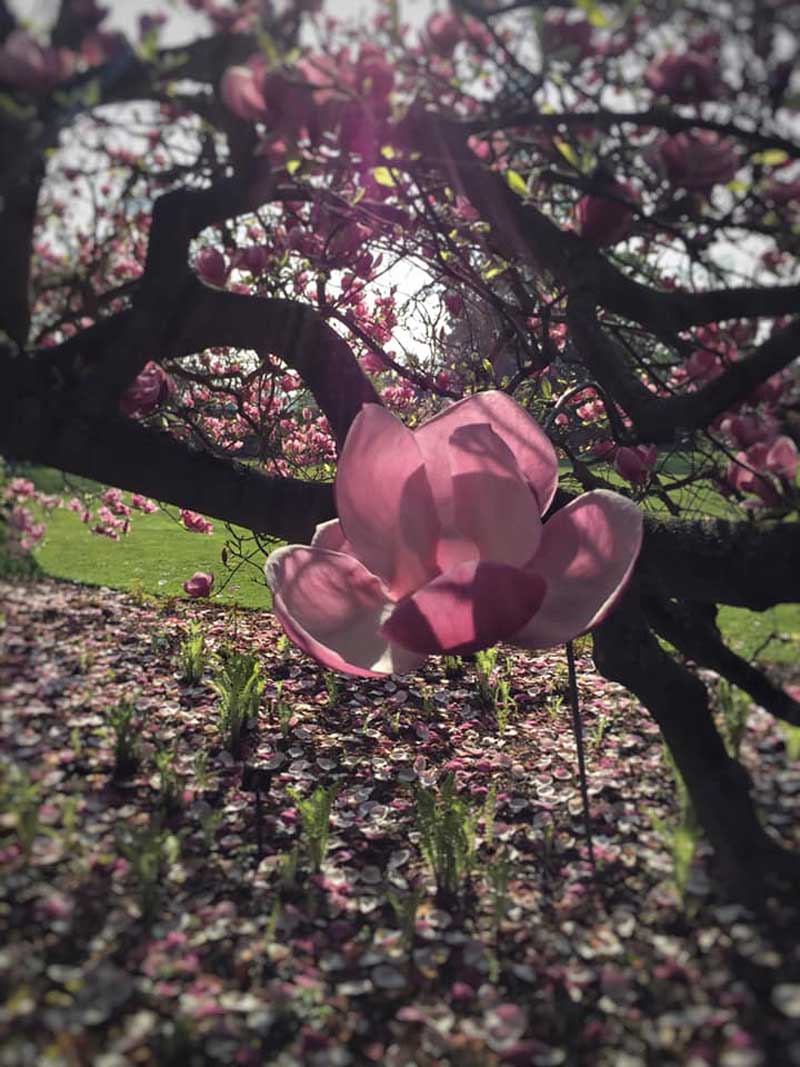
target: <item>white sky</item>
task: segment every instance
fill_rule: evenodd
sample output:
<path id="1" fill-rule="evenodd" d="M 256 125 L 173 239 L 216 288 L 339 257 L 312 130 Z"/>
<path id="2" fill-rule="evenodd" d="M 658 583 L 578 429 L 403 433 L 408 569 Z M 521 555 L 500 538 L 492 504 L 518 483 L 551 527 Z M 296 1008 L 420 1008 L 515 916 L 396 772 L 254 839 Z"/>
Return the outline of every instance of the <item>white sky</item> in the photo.
<path id="1" fill-rule="evenodd" d="M 208 30 L 209 24 L 206 18 L 190 9 L 185 2 L 171 2 L 167 0 L 100 0 L 102 6 L 109 8 L 109 14 L 102 27 L 109 29 L 118 29 L 135 38 L 138 32 L 138 19 L 141 14 L 163 12 L 169 19 L 160 38 L 165 45 L 180 45 Z M 60 0 L 9 0 L 8 5 L 16 14 L 37 29 L 45 28 L 53 21 Z M 363 21 L 363 14 L 373 12 L 384 5 L 377 0 L 326 0 L 326 10 L 343 22 Z M 444 0 L 398 0 L 401 21 L 415 27 L 421 26 L 434 9 L 447 6 Z"/>

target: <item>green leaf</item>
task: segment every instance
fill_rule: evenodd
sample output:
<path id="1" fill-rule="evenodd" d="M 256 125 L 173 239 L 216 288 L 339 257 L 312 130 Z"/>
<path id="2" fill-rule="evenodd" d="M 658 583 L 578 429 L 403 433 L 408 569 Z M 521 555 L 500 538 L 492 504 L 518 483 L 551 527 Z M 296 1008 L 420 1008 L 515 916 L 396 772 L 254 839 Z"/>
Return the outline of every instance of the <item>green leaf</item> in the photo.
<path id="1" fill-rule="evenodd" d="M 610 20 L 598 3 L 594 0 L 576 0 L 576 6 L 583 11 L 590 23 L 594 26 L 600 28 L 605 28 L 610 24 Z"/>
<path id="2" fill-rule="evenodd" d="M 274 39 L 267 31 L 262 29 L 257 35 L 257 39 L 259 47 L 267 60 L 270 67 L 274 67 L 279 65 L 281 60 L 280 52 L 275 43 Z"/>
<path id="3" fill-rule="evenodd" d="M 788 161 L 789 157 L 787 152 L 781 149 L 770 149 L 753 154 L 751 158 L 753 163 L 774 166 L 780 165 Z"/>
<path id="4" fill-rule="evenodd" d="M 384 166 L 374 167 L 372 172 L 375 180 L 379 185 L 387 187 L 394 187 L 396 184 L 391 172 L 389 168 Z"/>
<path id="5" fill-rule="evenodd" d="M 489 280 L 503 273 L 510 266 L 504 261 L 496 261 L 493 265 L 483 270 L 481 273 L 484 280 Z"/>
<path id="6" fill-rule="evenodd" d="M 300 168 L 302 164 L 300 159 L 295 158 L 287 161 L 285 165 L 286 172 L 292 177 Z"/>
<path id="7" fill-rule="evenodd" d="M 526 182 L 518 172 L 512 169 L 504 171 L 504 178 L 509 187 L 513 192 L 522 197 L 527 196 L 528 191 Z"/>
<path id="8" fill-rule="evenodd" d="M 570 165 L 576 170 L 580 171 L 580 160 L 577 154 L 571 145 L 559 139 L 554 139 L 555 146 L 559 152 Z"/>
<path id="9" fill-rule="evenodd" d="M 94 108 L 100 103 L 101 97 L 101 84 L 99 78 L 94 78 L 86 84 L 82 92 L 82 103 L 88 109 Z"/>
<path id="10" fill-rule="evenodd" d="M 16 101 L 14 97 L 6 93 L 0 93 L 0 112 L 3 112 L 16 120 L 23 121 L 30 120 L 35 114 L 36 109 L 33 105 L 23 104 Z"/>

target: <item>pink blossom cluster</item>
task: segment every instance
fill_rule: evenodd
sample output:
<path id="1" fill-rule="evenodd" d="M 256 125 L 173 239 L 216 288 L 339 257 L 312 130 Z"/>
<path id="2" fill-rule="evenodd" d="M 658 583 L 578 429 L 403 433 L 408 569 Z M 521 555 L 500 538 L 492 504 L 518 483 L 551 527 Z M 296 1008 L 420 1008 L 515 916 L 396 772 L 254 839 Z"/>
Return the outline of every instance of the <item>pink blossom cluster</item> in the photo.
<path id="1" fill-rule="evenodd" d="M 28 552 L 43 536 L 45 531 L 45 523 L 37 522 L 29 508 L 22 504 L 16 504 L 11 510 L 8 520 L 9 527 L 18 540 L 20 549 Z"/>
<path id="2" fill-rule="evenodd" d="M 794 491 L 798 462 L 798 449 L 793 439 L 778 432 L 775 418 L 753 414 L 738 414 L 722 421 L 721 428 L 734 446 L 739 448 L 726 469 L 722 488 L 736 491 L 741 494 L 755 494 L 744 501 L 744 506 L 750 508 L 777 508 L 782 506 Z"/>
<path id="3" fill-rule="evenodd" d="M 106 505 L 102 505 L 97 510 L 95 516 L 95 523 L 90 529 L 93 534 L 103 536 L 115 541 L 129 532 L 130 528 L 130 518 L 117 517 L 112 509 Z"/>
<path id="4" fill-rule="evenodd" d="M 182 524 L 187 531 L 205 534 L 213 534 L 213 524 L 202 516 L 188 509 L 180 509 L 180 519 Z"/>
<path id="5" fill-rule="evenodd" d="M 45 534 L 46 523 L 36 518 L 31 508 L 37 507 L 47 512 L 64 505 L 62 498 L 55 494 L 48 494 L 36 489 L 35 484 L 29 479 L 21 477 L 14 477 L 4 486 L 1 497 L 4 507 L 9 531 L 11 535 L 9 547 L 13 552 L 28 552 Z"/>
<path id="6" fill-rule="evenodd" d="M 126 518 L 130 516 L 131 512 L 131 508 L 123 502 L 121 489 L 111 487 L 102 492 L 101 499 L 103 503 L 114 516 Z"/>
<path id="7" fill-rule="evenodd" d="M 355 58 L 347 47 L 330 54 L 310 53 L 298 60 L 290 70 L 269 68 L 262 53 L 255 54 L 244 64 L 230 67 L 225 71 L 220 84 L 220 96 L 231 112 L 244 121 L 257 121 L 267 124 L 272 134 L 294 141 L 304 139 L 317 144 L 325 132 L 336 132 L 336 142 L 340 151 L 359 155 L 363 161 L 376 161 L 381 146 L 389 141 L 390 96 L 395 82 L 394 69 L 380 48 L 364 41 Z"/>
<path id="8" fill-rule="evenodd" d="M 450 58 L 459 44 L 464 43 L 471 44 L 482 50 L 490 43 L 491 38 L 485 26 L 474 17 L 450 10 L 446 12 L 436 12 L 429 17 L 422 34 L 422 49 L 429 49 L 443 57 Z"/>
<path id="9" fill-rule="evenodd" d="M 37 492 L 34 484 L 31 480 L 20 477 L 14 477 L 5 487 L 3 493 L 5 499 L 11 499 L 30 498 L 35 497 Z"/>
<path id="10" fill-rule="evenodd" d="M 131 494 L 131 507 L 144 513 L 151 513 L 158 510 L 158 505 L 152 500 L 138 493 Z"/>

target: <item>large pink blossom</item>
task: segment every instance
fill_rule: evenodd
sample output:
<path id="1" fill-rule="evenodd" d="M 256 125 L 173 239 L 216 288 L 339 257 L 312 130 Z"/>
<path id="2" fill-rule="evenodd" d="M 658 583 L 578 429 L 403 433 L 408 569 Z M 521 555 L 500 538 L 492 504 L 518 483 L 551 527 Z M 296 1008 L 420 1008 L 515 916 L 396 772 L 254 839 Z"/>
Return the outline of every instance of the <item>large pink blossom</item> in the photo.
<path id="1" fill-rule="evenodd" d="M 615 468 L 620 475 L 633 485 L 642 485 L 649 479 L 651 471 L 657 459 L 657 448 L 652 445 L 640 445 L 633 447 L 624 446 L 617 449 L 614 462 Z"/>
<path id="2" fill-rule="evenodd" d="M 353 422 L 340 457 L 335 488 L 339 518 L 318 527 L 310 546 L 290 545 L 270 554 L 265 569 L 276 615 L 292 641 L 327 667 L 366 676 L 414 670 L 429 654 L 466 652 L 506 641 L 527 648 L 552 647 L 593 627 L 613 608 L 638 556 L 642 533 L 642 513 L 625 497 L 603 490 L 586 493 L 541 524 L 557 487 L 558 468 L 554 449 L 542 430 L 516 402 L 500 392 L 485 392 L 456 403 L 412 431 L 381 406 L 366 404 Z"/>
<path id="3" fill-rule="evenodd" d="M 638 198 L 632 186 L 627 181 L 615 180 L 608 184 L 608 196 L 597 194 L 587 194 L 580 198 L 575 207 L 576 227 L 581 236 L 599 247 L 615 245 L 629 235 L 634 216 L 634 205 Z"/>
<path id="4" fill-rule="evenodd" d="M 70 76 L 74 68 L 74 55 L 66 49 L 41 46 L 26 30 L 13 30 L 0 48 L 0 81 L 20 90 L 37 95 L 46 93 Z"/>
<path id="5" fill-rule="evenodd" d="M 426 24 L 423 38 L 428 48 L 441 56 L 451 56 L 455 48 L 464 36 L 464 29 L 463 24 L 453 12 L 436 12 L 429 17 Z"/>
<path id="6" fill-rule="evenodd" d="M 210 572 L 195 572 L 188 580 L 183 583 L 183 588 L 189 597 L 194 598 L 203 598 L 209 596 L 214 582 L 214 575 Z"/>
<path id="7" fill-rule="evenodd" d="M 232 66 L 226 69 L 220 81 L 220 95 L 226 106 L 238 117 L 246 121 L 259 120 L 263 121 L 266 116 L 266 106 L 263 89 L 266 68 L 263 56 L 255 55 L 246 64 Z"/>
<path id="8" fill-rule="evenodd" d="M 739 451 L 729 465 L 725 476 L 728 486 L 743 493 L 756 493 L 756 498 L 745 504 L 774 507 L 782 503 L 784 494 L 794 484 L 798 465 L 798 451 L 793 439 L 781 434 L 772 440 L 760 440 L 753 444 L 745 451 Z M 778 480 L 777 485 L 773 478 Z"/>
<path id="9" fill-rule="evenodd" d="M 155 362 L 148 361 L 140 373 L 120 396 L 119 407 L 122 414 L 129 417 L 149 415 L 160 407 L 169 396 L 172 386 L 171 380 L 164 370 Z"/>
<path id="10" fill-rule="evenodd" d="M 542 47 L 545 55 L 562 52 L 580 56 L 589 54 L 593 49 L 593 26 L 584 16 L 555 6 L 546 11 L 541 24 L 540 34 Z"/>
<path id="11" fill-rule="evenodd" d="M 645 81 L 653 91 L 668 97 L 676 103 L 693 103 L 716 98 L 719 94 L 722 87 L 717 57 L 712 53 L 691 50 L 680 54 L 672 52 L 666 53 L 652 62 L 645 72 Z"/>
<path id="12" fill-rule="evenodd" d="M 705 130 L 691 130 L 663 137 L 656 143 L 655 162 L 671 185 L 690 190 L 707 190 L 715 184 L 726 182 L 733 178 L 739 166 L 739 155 L 735 144 L 731 139 L 721 137 L 713 132 Z"/>

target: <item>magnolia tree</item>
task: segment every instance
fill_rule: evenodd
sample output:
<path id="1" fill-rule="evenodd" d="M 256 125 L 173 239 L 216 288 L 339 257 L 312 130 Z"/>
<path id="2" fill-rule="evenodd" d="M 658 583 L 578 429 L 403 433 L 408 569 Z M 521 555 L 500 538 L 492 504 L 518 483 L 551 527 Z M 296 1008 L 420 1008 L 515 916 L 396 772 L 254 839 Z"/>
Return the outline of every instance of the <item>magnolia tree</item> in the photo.
<path id="1" fill-rule="evenodd" d="M 294 640 L 322 661 L 360 674 L 410 669 L 431 652 L 476 648 L 503 638 L 538 648 L 592 629 L 597 669 L 635 693 L 663 731 L 722 869 L 738 892 L 752 899 L 800 874 L 800 863 L 760 827 L 744 770 L 725 751 L 697 667 L 711 668 L 784 722 L 800 726 L 800 706 L 787 691 L 725 645 L 715 619 L 722 603 L 760 610 L 800 598 L 796 437 L 799 430 L 800 71 L 793 71 L 800 8 L 780 0 L 700 0 L 690 5 L 510 1 L 442 7 L 412 29 L 395 3 L 376 7 L 369 25 L 348 28 L 312 0 L 186 1 L 198 36 L 180 48 L 162 45 L 164 11 L 143 15 L 136 40 L 107 29 L 108 13 L 92 0 L 62 0 L 51 26 L 22 26 L 0 1 L 1 329 L 0 447 L 9 460 L 43 463 L 113 486 L 97 531 L 120 535 L 129 519 L 119 488 L 146 509 L 151 498 L 179 506 L 186 527 L 205 531 L 209 516 L 298 545 L 272 556 L 268 569 L 281 619 Z M 42 535 L 23 479 L 6 487 L 6 511 L 28 545 Z M 186 583 L 189 595 L 208 595 L 213 576 L 199 573 Z"/>

